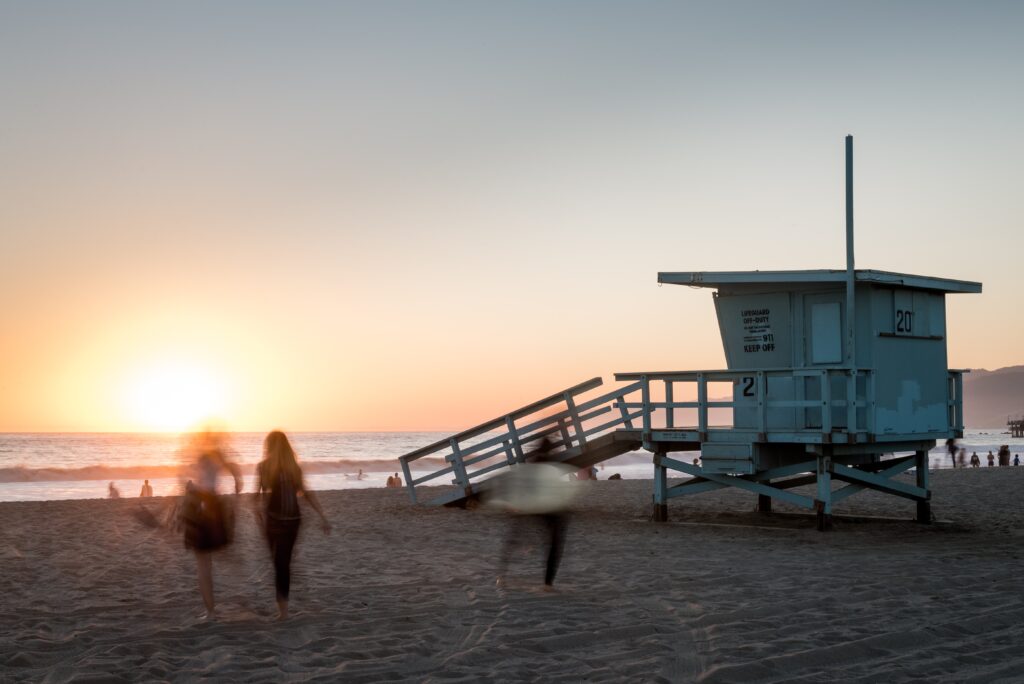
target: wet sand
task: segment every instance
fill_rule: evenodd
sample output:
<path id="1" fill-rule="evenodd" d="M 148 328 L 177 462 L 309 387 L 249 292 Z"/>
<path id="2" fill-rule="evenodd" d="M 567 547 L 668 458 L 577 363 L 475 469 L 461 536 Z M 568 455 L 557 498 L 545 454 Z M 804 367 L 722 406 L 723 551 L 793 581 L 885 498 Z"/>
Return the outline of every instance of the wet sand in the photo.
<path id="1" fill-rule="evenodd" d="M 553 594 L 541 593 L 542 561 L 539 551 L 516 558 L 506 588 L 495 587 L 494 565 L 508 523 L 490 511 L 413 508 L 402 490 L 347 490 L 320 494 L 336 532 L 326 539 L 308 515 L 293 571 L 292 619 L 274 623 L 272 567 L 243 496 L 236 543 L 214 559 L 219 622 L 202 622 L 193 559 L 170 532 L 145 529 L 130 514 L 138 499 L 0 504 L 0 681 L 189 681 L 203 677 L 242 681 L 505 681 L 896 682 L 1012 682 L 1024 677 L 1024 591 L 1019 559 L 1024 548 L 1024 508 L 1018 502 L 1024 483 L 1024 467 L 934 472 L 933 513 L 942 522 L 927 527 L 910 522 L 836 520 L 834 532 L 818 533 L 811 518 L 786 515 L 796 510 L 776 502 L 771 517 L 753 512 L 756 496 L 720 492 L 670 502 L 670 524 L 649 523 L 651 481 L 586 482 L 580 508 L 570 524 L 564 561 Z M 912 518 L 913 502 L 862 493 L 841 503 L 836 514 Z"/>

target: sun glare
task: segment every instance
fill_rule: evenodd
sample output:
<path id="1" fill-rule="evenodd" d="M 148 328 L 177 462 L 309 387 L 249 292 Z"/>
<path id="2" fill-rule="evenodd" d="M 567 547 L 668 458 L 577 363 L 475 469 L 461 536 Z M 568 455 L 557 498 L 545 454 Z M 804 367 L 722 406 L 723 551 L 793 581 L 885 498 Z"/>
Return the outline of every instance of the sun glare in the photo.
<path id="1" fill-rule="evenodd" d="M 214 375 L 201 368 L 184 364 L 166 364 L 147 369 L 136 376 L 128 389 L 126 398 L 132 418 L 140 428 L 158 431 L 182 431 L 212 418 L 222 416 L 224 409 L 224 386 Z"/>

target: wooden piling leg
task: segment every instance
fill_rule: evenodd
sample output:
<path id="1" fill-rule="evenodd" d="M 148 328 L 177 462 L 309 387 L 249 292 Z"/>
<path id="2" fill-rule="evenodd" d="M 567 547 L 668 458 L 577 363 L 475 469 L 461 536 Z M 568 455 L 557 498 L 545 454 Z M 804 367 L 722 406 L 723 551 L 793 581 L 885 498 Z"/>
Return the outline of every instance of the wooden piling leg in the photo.
<path id="1" fill-rule="evenodd" d="M 772 512 L 772 499 L 770 496 L 759 494 L 758 497 L 758 512 L 769 514 Z M 763 483 L 765 484 L 770 484 L 770 480 Z"/>
<path id="2" fill-rule="evenodd" d="M 817 521 L 817 529 L 822 532 L 832 529 L 832 510 L 830 456 L 818 456 L 816 477 L 817 481 L 817 495 L 816 499 Z"/>
<path id="3" fill-rule="evenodd" d="M 929 486 L 928 455 L 928 451 L 915 451 L 916 481 L 917 486 L 930 492 Z M 916 521 L 920 524 L 931 524 L 930 500 L 917 501 L 917 512 Z"/>
<path id="4" fill-rule="evenodd" d="M 656 522 L 666 522 L 668 518 L 667 513 L 667 477 L 666 468 L 659 463 L 660 454 L 656 453 L 654 457 L 654 481 L 653 514 L 652 519 Z"/>

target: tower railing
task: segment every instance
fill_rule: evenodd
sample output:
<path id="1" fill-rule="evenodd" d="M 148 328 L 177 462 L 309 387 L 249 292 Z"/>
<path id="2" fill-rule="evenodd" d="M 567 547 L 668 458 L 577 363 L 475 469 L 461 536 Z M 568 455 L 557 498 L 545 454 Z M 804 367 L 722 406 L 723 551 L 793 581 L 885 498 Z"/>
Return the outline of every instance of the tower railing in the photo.
<path id="1" fill-rule="evenodd" d="M 644 433 L 658 432 L 662 437 L 674 432 L 681 441 L 745 440 L 761 442 L 804 442 L 827 443 L 840 433 L 846 442 L 872 441 L 875 435 L 875 370 L 866 368 L 853 368 L 831 367 L 616 373 L 616 381 L 640 383 L 640 401 L 623 402 L 622 409 L 642 411 Z M 963 393 L 962 370 L 948 370 L 948 431 L 963 433 Z M 776 414 L 785 408 L 794 410 L 789 424 L 781 427 Z M 730 411 L 733 417 L 726 425 L 712 420 L 713 412 Z M 688 409 L 696 413 L 696 420 L 681 424 L 676 413 Z M 730 397 L 709 396 L 716 384 L 730 388 Z M 769 392 L 769 384 L 788 388 L 774 397 Z M 779 380 L 790 380 L 786 386 Z"/>

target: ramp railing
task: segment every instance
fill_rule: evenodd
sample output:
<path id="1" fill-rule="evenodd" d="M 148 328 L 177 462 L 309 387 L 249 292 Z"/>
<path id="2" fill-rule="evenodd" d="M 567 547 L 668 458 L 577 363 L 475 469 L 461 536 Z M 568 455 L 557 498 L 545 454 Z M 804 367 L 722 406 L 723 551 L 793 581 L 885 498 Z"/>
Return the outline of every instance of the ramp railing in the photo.
<path id="1" fill-rule="evenodd" d="M 499 417 L 399 457 L 407 488 L 413 503 L 417 501 L 416 487 L 449 475 L 465 496 L 471 496 L 473 483 L 486 475 L 524 461 L 531 447 L 546 437 L 552 442 L 554 457 L 565 462 L 586 450 L 588 440 L 620 428 L 638 428 L 646 410 L 637 402 L 626 404 L 626 398 L 641 391 L 643 382 L 634 382 L 594 398 L 584 399 L 582 395 L 602 385 L 602 378 L 595 377 Z M 413 478 L 413 463 L 427 457 L 444 460 L 445 466 L 420 477 Z"/>

